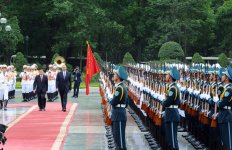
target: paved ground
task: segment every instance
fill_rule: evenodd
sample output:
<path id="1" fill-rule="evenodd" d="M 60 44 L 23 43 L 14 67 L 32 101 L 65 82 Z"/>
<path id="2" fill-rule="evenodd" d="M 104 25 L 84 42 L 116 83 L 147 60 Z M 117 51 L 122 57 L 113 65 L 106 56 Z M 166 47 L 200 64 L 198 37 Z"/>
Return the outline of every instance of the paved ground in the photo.
<path id="1" fill-rule="evenodd" d="M 72 98 L 72 93 L 69 93 L 69 101 L 73 102 L 77 102 L 79 104 L 76 112 L 72 122 L 71 123 L 69 131 L 63 146 L 63 150 L 102 150 L 107 149 L 107 141 L 105 135 L 105 131 L 102 113 L 101 106 L 101 100 L 100 96 L 98 92 L 98 88 L 91 88 L 90 93 L 92 93 L 88 96 L 85 95 L 85 90 L 81 88 L 79 98 Z M 126 130 L 126 137 L 128 150 L 149 150 L 148 144 L 144 137 L 144 133 L 140 131 L 133 119 L 128 112 L 128 120 Z M 18 108 L 9 108 L 8 111 L 0 111 L 0 123 L 7 123 L 16 117 L 20 115 L 28 109 L 28 107 L 22 107 Z M 178 136 L 180 150 L 190 150 L 194 149 L 179 133 Z M 21 103 L 21 92 L 17 90 L 15 100 L 11 100 L 10 104 L 11 103 Z M 29 102 L 32 103 L 36 103 L 35 99 L 34 101 Z M 60 102 L 58 99 L 56 102 Z"/>

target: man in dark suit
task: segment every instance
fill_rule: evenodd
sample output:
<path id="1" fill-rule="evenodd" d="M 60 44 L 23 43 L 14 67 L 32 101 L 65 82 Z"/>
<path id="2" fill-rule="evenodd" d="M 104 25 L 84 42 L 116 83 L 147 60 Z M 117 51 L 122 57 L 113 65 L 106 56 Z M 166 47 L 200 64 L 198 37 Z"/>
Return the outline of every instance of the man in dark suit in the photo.
<path id="1" fill-rule="evenodd" d="M 44 75 L 44 73 L 43 69 L 40 69 L 39 71 L 39 75 L 36 76 L 34 81 L 33 88 L 34 94 L 35 92 L 37 93 L 38 101 L 39 110 L 42 111 L 42 110 L 45 111 L 46 104 L 46 100 L 45 96 L 48 89 L 48 79 L 46 75 Z"/>
<path id="2" fill-rule="evenodd" d="M 79 92 L 79 88 L 81 81 L 81 73 L 78 66 L 77 66 L 74 71 L 73 73 L 74 79 L 74 92 L 73 97 L 77 97 L 78 99 Z"/>
<path id="3" fill-rule="evenodd" d="M 68 92 L 71 91 L 71 76 L 70 72 L 67 71 L 67 69 L 66 65 L 63 65 L 62 67 L 62 71 L 57 74 L 56 81 L 56 87 L 60 94 L 61 99 L 62 111 L 66 112 L 67 96 Z"/>

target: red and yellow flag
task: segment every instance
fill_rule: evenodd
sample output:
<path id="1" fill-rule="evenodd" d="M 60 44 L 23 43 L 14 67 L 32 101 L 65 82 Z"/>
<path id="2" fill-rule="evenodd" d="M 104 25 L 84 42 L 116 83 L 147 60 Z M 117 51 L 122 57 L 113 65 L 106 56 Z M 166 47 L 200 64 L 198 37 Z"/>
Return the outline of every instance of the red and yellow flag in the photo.
<path id="1" fill-rule="evenodd" d="M 89 41 L 86 41 L 87 47 L 88 45 L 87 52 L 86 68 L 86 81 L 85 79 L 86 85 L 86 95 L 90 94 L 89 93 L 89 86 L 92 76 L 97 73 L 100 72 L 100 69 L 95 58 L 93 54 L 90 46 L 88 42 Z"/>

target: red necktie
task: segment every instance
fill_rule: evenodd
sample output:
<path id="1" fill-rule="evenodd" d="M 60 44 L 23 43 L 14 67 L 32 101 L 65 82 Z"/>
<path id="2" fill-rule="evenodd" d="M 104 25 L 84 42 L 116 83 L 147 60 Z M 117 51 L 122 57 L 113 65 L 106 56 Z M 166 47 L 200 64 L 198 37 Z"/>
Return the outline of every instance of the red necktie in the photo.
<path id="1" fill-rule="evenodd" d="M 41 75 L 40 74 L 41 83 L 42 81 L 43 76 Z"/>

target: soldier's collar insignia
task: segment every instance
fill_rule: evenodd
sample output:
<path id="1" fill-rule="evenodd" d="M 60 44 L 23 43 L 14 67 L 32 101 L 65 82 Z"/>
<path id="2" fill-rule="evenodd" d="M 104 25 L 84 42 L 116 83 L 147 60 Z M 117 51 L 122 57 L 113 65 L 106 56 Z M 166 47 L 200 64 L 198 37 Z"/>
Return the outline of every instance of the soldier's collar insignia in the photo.
<path id="1" fill-rule="evenodd" d="M 225 97 L 229 96 L 229 92 L 226 92 L 225 95 Z"/>
<path id="2" fill-rule="evenodd" d="M 119 94 L 118 90 L 117 92 L 116 90 L 115 96 L 118 96 Z"/>
<path id="3" fill-rule="evenodd" d="M 169 91 L 169 96 L 172 96 L 173 94 L 173 92 L 171 91 Z"/>

